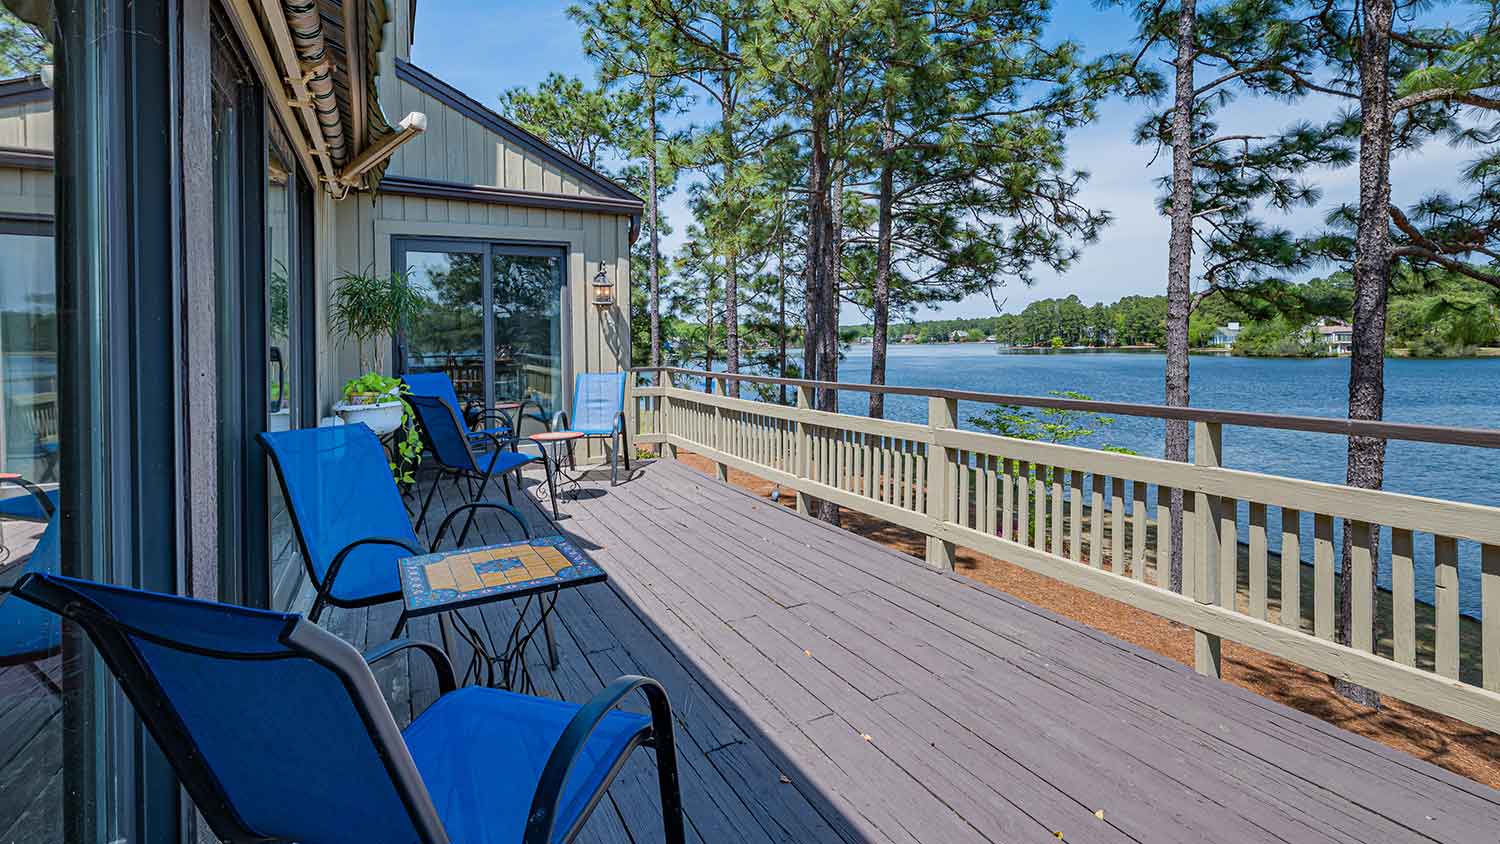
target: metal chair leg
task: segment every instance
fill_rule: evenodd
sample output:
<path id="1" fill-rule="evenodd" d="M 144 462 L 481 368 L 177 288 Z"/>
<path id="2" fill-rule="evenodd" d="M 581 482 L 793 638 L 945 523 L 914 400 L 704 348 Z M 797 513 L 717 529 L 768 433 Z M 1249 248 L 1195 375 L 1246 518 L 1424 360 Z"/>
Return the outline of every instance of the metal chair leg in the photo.
<path id="1" fill-rule="evenodd" d="M 433 477 L 431 485 L 423 503 L 419 516 L 414 527 L 414 531 L 420 534 L 423 525 L 438 484 L 441 479 L 441 475 L 439 474 Z"/>
<path id="2" fill-rule="evenodd" d="M 557 501 L 557 493 L 555 479 L 556 473 L 560 467 L 558 460 L 554 460 L 550 469 L 547 465 L 546 459 L 544 455 L 544 470 L 548 487 L 550 500 L 554 516 L 554 520 L 560 519 L 560 513 Z"/>
<path id="3" fill-rule="evenodd" d="M 652 743 L 656 755 L 665 843 L 670 844 L 685 844 L 686 839 L 681 795 L 678 777 L 672 714 L 670 704 L 664 692 L 657 688 L 646 691 L 652 720 Z"/>
<path id="4" fill-rule="evenodd" d="M 559 666 L 559 659 L 552 630 L 550 618 L 550 613 L 543 618 L 543 630 L 545 642 L 548 650 L 549 660 L 549 666 L 552 671 L 556 671 Z"/>
<path id="5" fill-rule="evenodd" d="M 619 432 L 617 431 L 612 434 L 611 443 L 611 487 L 616 486 L 618 482 L 618 464 L 620 457 L 620 451 Z"/>

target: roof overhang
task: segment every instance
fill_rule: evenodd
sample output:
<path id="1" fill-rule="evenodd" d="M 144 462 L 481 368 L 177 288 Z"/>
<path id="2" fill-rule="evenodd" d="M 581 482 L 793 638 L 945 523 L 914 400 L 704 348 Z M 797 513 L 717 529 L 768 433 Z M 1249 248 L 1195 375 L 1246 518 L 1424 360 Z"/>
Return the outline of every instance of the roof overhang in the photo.
<path id="1" fill-rule="evenodd" d="M 225 0 L 225 5 L 265 87 L 268 96 L 302 162 L 323 189 L 338 199 L 355 190 L 375 190 L 393 150 L 425 129 L 425 117 L 414 112 L 395 130 L 388 124 L 378 100 L 376 85 L 383 29 L 389 17 L 384 0 Z"/>

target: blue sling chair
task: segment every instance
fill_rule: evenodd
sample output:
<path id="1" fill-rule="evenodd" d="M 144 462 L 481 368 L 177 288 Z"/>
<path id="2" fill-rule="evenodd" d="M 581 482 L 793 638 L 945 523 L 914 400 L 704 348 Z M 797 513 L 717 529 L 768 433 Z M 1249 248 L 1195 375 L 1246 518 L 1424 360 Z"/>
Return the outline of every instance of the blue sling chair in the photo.
<path id="1" fill-rule="evenodd" d="M 584 706 L 481 687 L 455 688 L 453 671 L 441 649 L 426 642 L 395 640 L 364 654 L 300 616 L 220 604 L 37 573 L 22 578 L 5 604 L 17 597 L 76 622 L 90 638 L 215 834 L 225 842 L 299 842 L 303 844 L 556 844 L 573 840 L 635 748 L 654 747 L 667 844 L 685 842 L 670 707 L 663 687 L 646 677 L 621 676 Z M 429 657 L 437 673 L 440 698 L 400 731 L 368 665 L 408 649 Z M 637 689 L 645 695 L 650 716 L 619 710 L 618 705 Z"/>
<path id="2" fill-rule="evenodd" d="M 541 404 L 530 398 L 523 398 L 514 418 L 497 409 L 484 407 L 481 401 L 460 402 L 452 380 L 446 372 L 405 373 L 401 378 L 407 387 L 408 395 L 430 396 L 442 400 L 451 408 L 471 437 L 481 440 L 491 436 L 510 440 L 513 444 L 519 442 L 519 427 L 524 418 L 532 418 L 545 425 Z M 527 415 L 525 411 L 528 405 L 537 407 L 536 413 Z"/>
<path id="3" fill-rule="evenodd" d="M 31 604 L 18 601 L 0 601 L 0 667 L 24 666 L 40 684 L 56 695 L 61 695 L 61 688 L 35 663 L 59 652 L 61 641 L 60 623 L 55 615 Z M 56 574 L 60 568 L 60 553 L 57 519 L 51 518 L 52 510 L 48 510 L 47 524 L 21 571 L 21 577 L 31 574 Z M 38 501 L 39 508 L 45 505 Z"/>
<path id="4" fill-rule="evenodd" d="M 449 477 L 470 503 L 482 500 L 492 479 L 499 474 L 508 503 L 513 501 L 509 475 L 514 472 L 519 487 L 521 469 L 538 458 L 516 451 L 514 437 L 505 438 L 490 432 L 466 432 L 459 417 L 445 401 L 431 396 L 412 393 L 406 399 L 417 420 L 424 446 L 437 465 L 440 477 L 434 478 L 425 498 L 416 523 L 416 529 L 420 531 L 441 478 Z M 470 526 L 473 516 L 472 510 L 464 531 Z"/>
<path id="5" fill-rule="evenodd" d="M 627 374 L 622 373 L 581 373 L 576 376 L 571 418 L 562 410 L 553 416 L 552 431 L 575 431 L 583 434 L 585 438 L 610 438 L 612 442 L 611 457 L 611 485 L 618 483 L 618 465 L 622 458 L 627 475 L 630 471 L 629 447 L 624 408 L 624 396 Z"/>
<path id="6" fill-rule="evenodd" d="M 429 553 L 428 547 L 418 538 L 391 473 L 384 449 L 375 434 L 363 423 L 260 433 L 257 438 L 271 457 L 289 511 L 306 571 L 317 595 L 307 617 L 315 623 L 326 606 L 356 608 L 402 599 L 397 559 Z M 499 503 L 474 501 L 452 509 L 434 534 L 432 549 L 439 547 L 455 517 L 487 508 L 506 512 L 527 531 L 527 522 L 516 509 Z M 455 545 L 461 548 L 471 525 L 466 524 Z M 392 635 L 399 635 L 405 624 L 404 612 Z"/>

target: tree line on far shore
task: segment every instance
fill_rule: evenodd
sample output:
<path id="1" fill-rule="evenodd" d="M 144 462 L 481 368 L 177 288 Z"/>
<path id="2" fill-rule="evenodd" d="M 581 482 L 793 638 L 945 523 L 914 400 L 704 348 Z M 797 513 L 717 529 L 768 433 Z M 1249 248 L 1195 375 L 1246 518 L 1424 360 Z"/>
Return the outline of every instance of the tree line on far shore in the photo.
<path id="1" fill-rule="evenodd" d="M 1034 301 L 1018 312 L 985 317 L 905 321 L 891 326 L 892 342 L 943 343 L 955 339 L 971 342 L 987 340 L 1014 347 L 1088 347 L 1099 348 L 1160 347 L 1165 343 L 1168 301 L 1166 296 L 1126 296 L 1112 303 L 1086 304 L 1076 295 Z M 1240 330 L 1230 349 L 1235 353 L 1255 357 L 1315 357 L 1329 354 L 1328 347 L 1314 329 L 1319 323 L 1347 325 L 1352 318 L 1353 280 L 1347 271 L 1297 284 L 1266 284 L 1254 290 L 1223 292 L 1203 298 L 1191 314 L 1188 345 L 1196 349 L 1222 346 L 1216 330 L 1238 322 Z M 1386 349 L 1420 357 L 1460 357 L 1473 355 L 1478 348 L 1500 346 L 1500 292 L 1491 286 L 1450 272 L 1401 273 L 1393 280 L 1387 325 Z M 842 334 L 846 343 L 870 343 L 875 328 L 867 323 L 844 327 Z"/>

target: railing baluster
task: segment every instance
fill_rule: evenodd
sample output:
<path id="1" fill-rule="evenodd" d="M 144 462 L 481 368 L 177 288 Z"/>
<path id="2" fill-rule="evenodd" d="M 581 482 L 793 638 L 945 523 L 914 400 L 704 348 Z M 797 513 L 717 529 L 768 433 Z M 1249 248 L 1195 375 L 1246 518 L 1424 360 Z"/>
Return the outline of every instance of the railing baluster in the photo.
<path id="1" fill-rule="evenodd" d="M 1000 474 L 999 483 L 1001 487 L 1001 514 L 999 536 L 1008 540 L 1014 537 L 1014 483 L 1015 461 L 1000 457 Z"/>
<path id="2" fill-rule="evenodd" d="M 1047 516 L 1047 496 L 1046 475 L 1049 467 L 1042 465 L 1034 465 L 1032 508 L 1033 515 L 1031 544 L 1034 549 L 1045 550 L 1046 542 Z"/>
<path id="3" fill-rule="evenodd" d="M 1231 610 L 1238 609 L 1238 525 L 1237 516 L 1238 500 L 1231 498 L 1221 497 L 1219 540 L 1218 604 Z"/>
<path id="4" fill-rule="evenodd" d="M 1131 566 L 1133 578 L 1140 582 L 1146 582 L 1147 514 L 1148 484 L 1136 480 L 1132 485 L 1132 555 Z"/>
<path id="5" fill-rule="evenodd" d="M 1103 569 L 1105 553 L 1104 544 L 1104 528 L 1107 516 L 1104 497 L 1105 477 L 1097 473 L 1092 476 L 1089 519 L 1090 523 L 1089 561 L 1092 568 Z"/>
<path id="6" fill-rule="evenodd" d="M 1116 476 L 1111 478 L 1111 495 L 1110 499 L 1111 521 L 1111 545 L 1112 563 L 1111 570 L 1116 574 L 1125 575 L 1126 563 L 1125 511 L 1124 479 Z"/>
<path id="7" fill-rule="evenodd" d="M 1158 485 L 1156 500 L 1156 541 L 1155 545 L 1156 585 L 1163 588 L 1171 588 L 1170 574 L 1171 558 L 1170 540 L 1171 488 L 1164 485 Z M 1185 536 L 1184 553 L 1190 545 Z"/>
<path id="8" fill-rule="evenodd" d="M 987 534 L 993 536 L 997 534 L 997 516 L 1000 505 L 998 499 L 999 487 L 997 480 L 996 464 L 997 458 L 993 455 L 987 454 L 983 456 L 984 466 L 984 473 L 983 482 L 986 492 L 986 498 L 987 504 L 982 529 Z"/>
<path id="9" fill-rule="evenodd" d="M 1051 526 L 1051 553 L 1057 556 L 1063 556 L 1064 552 L 1063 543 L 1064 527 L 1063 508 L 1063 480 L 1066 472 L 1063 468 L 1054 466 L 1050 475 L 1051 489 L 1051 512 L 1050 516 Z"/>
<path id="10" fill-rule="evenodd" d="M 1460 597 L 1459 590 L 1457 541 L 1452 537 L 1437 535 L 1434 539 L 1436 636 L 1435 641 L 1436 672 L 1444 677 L 1456 680 L 1459 676 L 1459 613 Z"/>
<path id="11" fill-rule="evenodd" d="M 1017 460 L 1016 464 L 1014 508 L 1016 521 L 1014 539 L 1018 544 L 1026 544 L 1031 530 L 1029 500 L 1029 489 L 1031 470 L 1029 462 Z"/>
<path id="12" fill-rule="evenodd" d="M 1069 559 L 1075 562 L 1082 562 L 1082 529 L 1083 515 L 1084 477 L 1083 472 L 1075 470 L 1070 473 L 1069 482 L 1069 526 L 1068 555 Z"/>
<path id="13" fill-rule="evenodd" d="M 1280 621 L 1283 626 L 1295 630 L 1301 630 L 1301 591 L 1300 524 L 1301 514 L 1299 510 L 1282 507 L 1281 511 L 1282 529 L 1282 540 L 1280 556 Z"/>
<path id="14" fill-rule="evenodd" d="M 959 450 L 958 455 L 958 492 L 956 517 L 955 521 L 966 527 L 972 527 L 970 499 L 971 480 L 970 475 L 970 452 Z"/>
<path id="15" fill-rule="evenodd" d="M 1400 664 L 1415 667 L 1416 642 L 1414 544 L 1412 531 L 1393 527 L 1391 536 L 1392 572 L 1392 601 L 1393 657 Z"/>
<path id="16" fill-rule="evenodd" d="M 1500 692 L 1500 546 L 1485 544 L 1481 546 L 1481 651 L 1482 687 L 1491 691 Z"/>
<path id="17" fill-rule="evenodd" d="M 1351 646 L 1362 651 L 1373 652 L 1373 636 L 1374 544 L 1378 528 L 1367 522 L 1354 520 L 1348 523 L 1351 546 L 1351 571 L 1347 576 L 1352 577 L 1351 592 Z"/>
<path id="18" fill-rule="evenodd" d="M 1255 618 L 1265 620 L 1268 615 L 1268 591 L 1269 585 L 1267 519 L 1267 508 L 1264 503 L 1251 501 L 1249 505 L 1249 567 L 1248 572 L 1249 584 L 1249 613 Z"/>
<path id="19" fill-rule="evenodd" d="M 1322 514 L 1314 514 L 1314 633 L 1319 638 L 1332 639 L 1334 635 L 1335 572 L 1334 567 L 1334 530 L 1332 517 Z"/>

